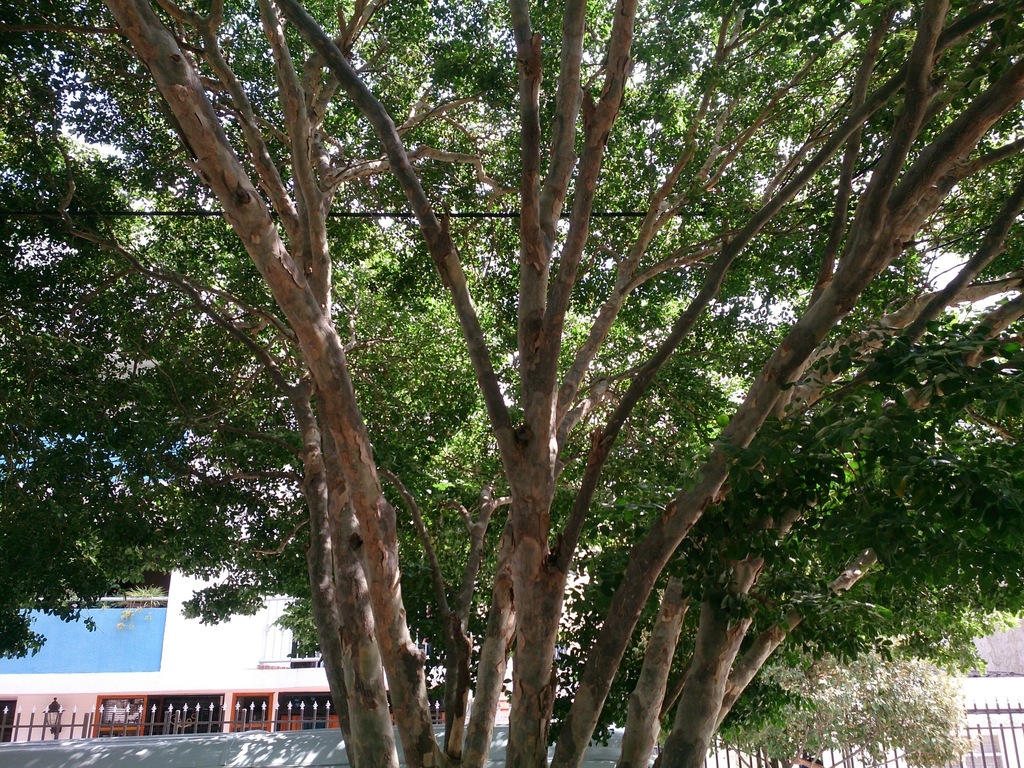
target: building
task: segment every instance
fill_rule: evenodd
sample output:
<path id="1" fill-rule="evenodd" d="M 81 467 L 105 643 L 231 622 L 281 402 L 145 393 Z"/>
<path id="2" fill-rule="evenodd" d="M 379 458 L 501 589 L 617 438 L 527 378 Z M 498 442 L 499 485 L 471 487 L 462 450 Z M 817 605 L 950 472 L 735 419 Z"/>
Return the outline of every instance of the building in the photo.
<path id="1" fill-rule="evenodd" d="M 324 727 L 333 724 L 326 675 L 315 659 L 291 659 L 292 636 L 276 624 L 287 600 L 269 599 L 260 613 L 209 626 L 183 616 L 182 606 L 204 582 L 174 573 L 170 581 L 166 601 L 146 601 L 141 608 L 122 603 L 84 612 L 96 629 L 89 632 L 83 622 L 67 624 L 51 617 L 37 616 L 35 629 L 48 638 L 39 654 L 21 659 L 0 659 L 0 741 L 20 741 L 52 738 L 45 723 L 48 710 L 56 704 L 61 711 L 60 738 L 85 736 L 202 733 L 235 730 Z"/>
<path id="2" fill-rule="evenodd" d="M 82 622 L 69 624 L 44 616 L 37 617 L 36 629 L 49 639 L 38 655 L 22 659 L 0 659 L 0 741 L 18 742 L 111 736 L 168 736 L 247 732 L 309 731 L 338 726 L 332 711 L 326 677 L 316 658 L 294 658 L 291 633 L 277 625 L 288 600 L 268 599 L 260 613 L 209 626 L 183 616 L 183 605 L 205 582 L 174 573 L 163 601 L 149 600 L 137 607 L 121 603 L 85 612 L 96 628 L 90 633 Z M 988 663 L 987 674 L 964 680 L 965 700 L 969 708 L 969 734 L 978 746 L 963 760 L 963 768 L 1024 768 L 1018 749 L 1024 742 L 1024 626 L 977 641 L 979 650 Z M 289 741 L 267 740 L 274 749 L 291 749 Z M 507 709 L 502 709 L 497 722 L 507 722 Z M 96 745 L 95 755 L 106 749 Z"/>

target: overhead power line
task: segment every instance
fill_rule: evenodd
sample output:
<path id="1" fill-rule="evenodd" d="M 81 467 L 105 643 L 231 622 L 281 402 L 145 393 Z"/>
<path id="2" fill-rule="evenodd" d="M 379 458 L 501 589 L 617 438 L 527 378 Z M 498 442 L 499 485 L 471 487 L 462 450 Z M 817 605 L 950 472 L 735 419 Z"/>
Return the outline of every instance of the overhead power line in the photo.
<path id="1" fill-rule="evenodd" d="M 120 218 L 193 218 L 218 217 L 223 215 L 222 211 L 202 209 L 174 210 L 68 210 L 68 216 L 96 216 Z M 415 214 L 407 211 L 332 211 L 328 213 L 328 218 L 377 219 L 413 219 Z M 520 217 L 520 211 L 464 211 L 437 214 L 452 219 L 515 219 Z M 0 218 L 17 219 L 40 218 L 59 218 L 64 215 L 58 211 L 0 210 Z M 642 211 L 595 211 L 590 216 L 594 218 L 641 218 L 647 214 Z M 561 218 L 568 218 L 571 214 L 564 212 Z"/>

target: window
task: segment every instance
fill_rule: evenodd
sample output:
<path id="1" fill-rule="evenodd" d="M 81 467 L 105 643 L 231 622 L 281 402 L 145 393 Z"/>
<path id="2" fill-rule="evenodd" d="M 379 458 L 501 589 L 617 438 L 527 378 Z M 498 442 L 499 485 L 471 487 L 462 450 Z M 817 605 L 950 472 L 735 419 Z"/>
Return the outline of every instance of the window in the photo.
<path id="1" fill-rule="evenodd" d="M 281 693 L 279 697 L 279 707 L 278 712 L 279 730 L 299 730 L 340 727 L 330 695 L 321 693 Z"/>
<path id="2" fill-rule="evenodd" d="M 231 710 L 228 714 L 228 719 L 232 722 L 232 731 L 263 730 L 271 730 L 273 715 L 270 693 L 265 694 L 254 694 L 236 695 Z"/>
<path id="3" fill-rule="evenodd" d="M 16 700 L 0 700 L 0 742 L 9 742 L 13 740 L 13 733 L 16 714 Z"/>
<path id="4" fill-rule="evenodd" d="M 124 698 L 104 697 L 99 699 L 96 718 L 96 732 L 98 736 L 113 736 L 140 735 L 145 721 L 145 713 L 146 701 L 145 697 L 130 697 Z"/>
<path id="5" fill-rule="evenodd" d="M 147 711 L 150 718 L 146 733 L 159 734 L 189 734 L 222 732 L 223 728 L 223 696 L 182 694 L 169 696 L 148 696 Z"/>

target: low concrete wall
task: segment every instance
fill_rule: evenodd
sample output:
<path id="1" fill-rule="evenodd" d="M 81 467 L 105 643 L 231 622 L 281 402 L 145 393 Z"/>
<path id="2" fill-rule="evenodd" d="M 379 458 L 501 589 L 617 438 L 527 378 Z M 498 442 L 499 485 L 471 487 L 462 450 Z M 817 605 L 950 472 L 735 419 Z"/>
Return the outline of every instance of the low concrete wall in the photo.
<path id="1" fill-rule="evenodd" d="M 165 737 L 128 737 L 39 742 L 0 745 L 0 768 L 328 768 L 347 768 L 349 764 L 338 730 L 270 733 L 255 731 L 247 733 Z M 621 734 L 615 733 L 607 746 L 594 746 L 587 750 L 583 768 L 614 768 L 619 752 Z M 503 768 L 508 737 L 508 727 L 496 727 L 487 768 Z"/>

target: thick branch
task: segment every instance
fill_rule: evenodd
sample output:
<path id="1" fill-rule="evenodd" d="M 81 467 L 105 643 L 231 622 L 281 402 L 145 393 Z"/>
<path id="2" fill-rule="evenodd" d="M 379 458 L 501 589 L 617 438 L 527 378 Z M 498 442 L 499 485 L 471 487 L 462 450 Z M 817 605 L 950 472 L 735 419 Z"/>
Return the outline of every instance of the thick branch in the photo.
<path id="1" fill-rule="evenodd" d="M 819 297 L 824 286 L 831 279 L 847 225 L 850 199 L 852 194 L 854 176 L 859 155 L 862 130 L 859 126 L 848 139 L 841 166 L 832 221 L 825 247 L 825 251 L 810 301 L 814 302 Z M 859 107 L 865 98 L 877 57 L 896 9 L 891 8 L 884 12 L 873 30 L 858 70 L 851 96 L 853 107 Z"/>
<path id="2" fill-rule="evenodd" d="M 860 107 L 855 109 L 824 141 L 819 151 L 752 216 L 723 247 L 719 257 L 712 267 L 699 294 L 680 318 L 649 364 L 642 380 L 638 377 L 637 400 L 645 390 L 664 361 L 668 359 L 688 333 L 696 319 L 714 296 L 734 260 L 746 246 L 814 177 L 864 122 L 887 102 L 901 88 L 906 66 L 884 84 L 871 93 Z M 580 350 L 560 393 L 560 402 L 565 408 L 579 385 L 622 303 L 618 300 L 599 315 L 600 327 L 604 333 L 591 336 Z M 950 33 L 942 42 L 946 45 L 959 38 Z M 623 421 L 628 415 L 632 405 L 622 415 Z M 958 34 L 967 34 L 958 28 Z M 963 23 L 961 27 L 974 27 Z"/>
<path id="3" fill-rule="evenodd" d="M 916 158 L 893 193 L 889 205 L 895 215 L 908 219 L 912 228 L 919 217 L 916 212 L 920 190 L 941 186 L 941 180 L 966 158 L 993 125 L 1024 98 L 1024 59 L 1020 59 L 1011 66 L 985 91 L 973 100 Z"/>
<path id="4" fill-rule="evenodd" d="M 683 599 L 681 581 L 672 578 L 665 590 L 660 609 L 645 652 L 640 674 L 634 690 L 630 696 L 620 757 L 616 768 L 647 768 L 660 731 L 660 704 L 665 698 L 668 676 L 689 602 Z"/>
<path id="5" fill-rule="evenodd" d="M 753 643 L 733 665 L 722 701 L 722 705 L 718 720 L 719 726 L 747 687 L 767 660 L 803 619 L 803 615 L 797 609 L 790 609 L 785 619 L 769 628 L 756 637 Z M 877 555 L 873 549 L 864 551 L 835 579 L 828 586 L 833 595 L 838 595 L 853 587 L 877 561 Z"/>
<path id="6" fill-rule="evenodd" d="M 217 27 L 213 18 L 200 22 L 199 28 L 207 60 L 220 81 L 229 93 L 245 140 L 263 189 L 280 217 L 283 225 L 290 238 L 296 237 L 298 233 L 298 216 L 278 169 L 270 155 L 262 134 L 259 129 L 252 105 L 245 90 L 224 57 L 216 34 Z"/>
<path id="7" fill-rule="evenodd" d="M 355 72 L 343 54 L 296 0 L 278 0 L 285 15 L 323 58 L 349 97 L 370 122 L 383 146 L 393 173 L 409 200 L 442 281 L 451 293 L 479 386 L 482 391 L 496 439 L 504 457 L 511 456 L 516 446 L 506 405 L 492 366 L 485 338 L 473 305 L 459 258 L 447 228 L 437 218 L 422 188 L 391 118 Z"/>
<path id="8" fill-rule="evenodd" d="M 326 216 L 327 201 L 316 180 L 314 171 L 313 131 L 308 116 L 305 95 L 297 72 L 294 67 L 281 20 L 271 0 L 258 0 L 265 35 L 270 43 L 274 58 L 279 97 L 283 109 L 289 141 L 292 170 L 295 181 L 298 215 L 301 224 L 292 243 L 293 254 L 299 262 L 322 309 L 327 311 L 330 305 L 330 281 L 331 269 L 327 243 Z"/>
<path id="9" fill-rule="evenodd" d="M 521 278 L 521 304 L 525 304 L 527 313 L 534 313 L 538 304 L 542 305 L 550 255 L 550 251 L 546 249 L 540 220 L 540 165 L 541 143 L 540 104 L 540 85 L 542 74 L 541 37 L 533 32 L 527 0 L 510 0 L 511 19 L 517 54 L 522 173 L 520 179 L 520 251 L 521 271 L 528 274 Z"/>
<path id="10" fill-rule="evenodd" d="M 905 94 L 902 111 L 891 134 L 886 150 L 874 170 L 869 187 L 858 206 L 858 215 L 849 239 L 856 241 L 858 223 L 868 239 L 884 225 L 890 194 L 903 170 L 909 152 L 921 129 L 925 115 L 933 93 L 931 78 L 943 24 L 949 5 L 947 0 L 927 0 L 922 10 L 917 33 L 907 64 L 907 74 L 904 86 Z M 858 254 L 856 249 L 847 249 L 849 253 Z"/>
<path id="11" fill-rule="evenodd" d="M 553 249 L 555 238 L 555 228 L 567 193 L 569 178 L 576 160 L 574 149 L 576 126 L 582 100 L 581 67 L 587 4 L 586 0 L 568 0 L 564 4 L 562 24 L 560 68 L 556 94 L 549 167 L 538 202 L 540 226 L 549 252 Z"/>
<path id="12" fill-rule="evenodd" d="M 543 353 L 556 359 L 558 350 L 554 345 L 561 341 L 561 329 L 588 235 L 595 191 L 610 133 L 621 106 L 626 81 L 632 66 L 631 52 L 636 12 L 636 0 L 618 0 L 606 56 L 606 76 L 597 106 L 588 106 L 584 115 L 584 149 L 577 178 L 569 229 L 561 254 L 557 278 L 553 287 L 551 300 L 546 312 L 545 323 L 551 346 Z"/>

